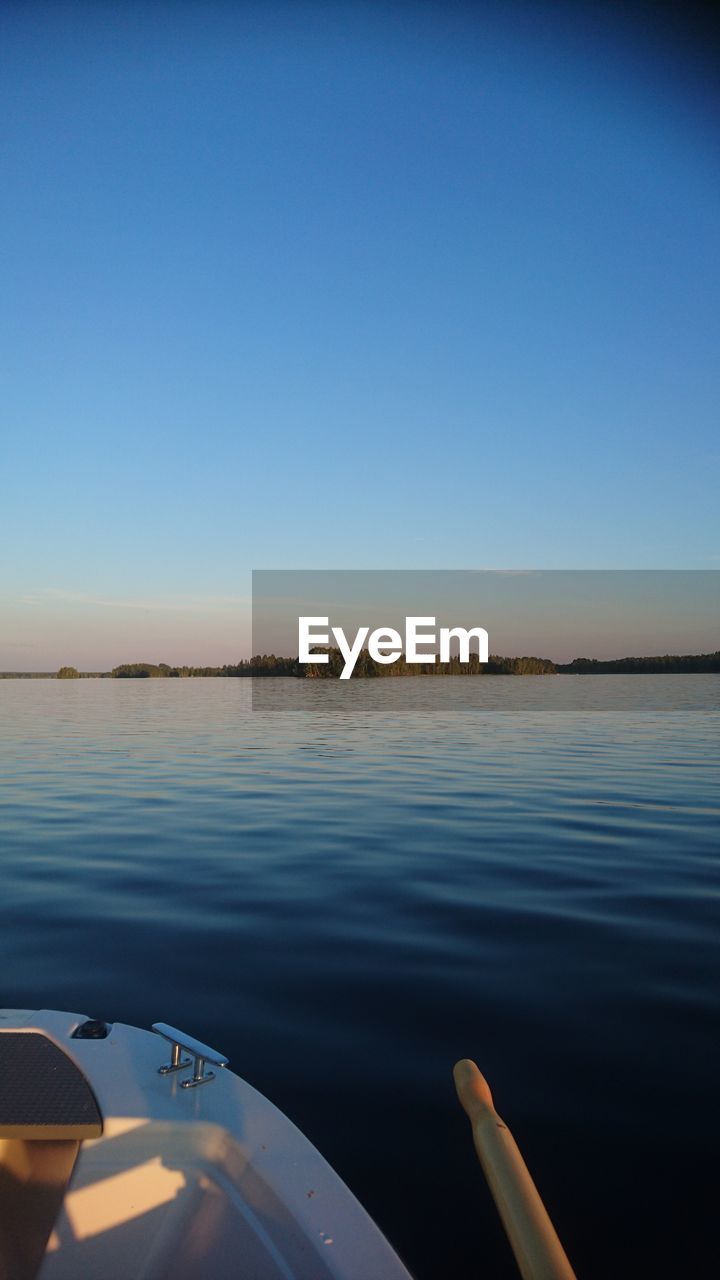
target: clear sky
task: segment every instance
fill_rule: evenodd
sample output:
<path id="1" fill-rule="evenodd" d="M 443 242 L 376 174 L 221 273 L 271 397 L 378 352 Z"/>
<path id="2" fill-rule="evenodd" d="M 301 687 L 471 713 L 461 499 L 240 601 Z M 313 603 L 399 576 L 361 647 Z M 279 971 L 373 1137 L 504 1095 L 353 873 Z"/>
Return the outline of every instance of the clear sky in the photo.
<path id="1" fill-rule="evenodd" d="M 362 4 L 36 4 L 29 0 L 0 9 L 0 340 L 1 344 L 0 669 L 52 669 L 64 661 L 95 670 L 125 660 L 223 662 L 248 653 L 250 568 L 720 567 L 718 508 L 720 369 L 720 95 L 697 29 L 663 7 L 430 3 Z"/>

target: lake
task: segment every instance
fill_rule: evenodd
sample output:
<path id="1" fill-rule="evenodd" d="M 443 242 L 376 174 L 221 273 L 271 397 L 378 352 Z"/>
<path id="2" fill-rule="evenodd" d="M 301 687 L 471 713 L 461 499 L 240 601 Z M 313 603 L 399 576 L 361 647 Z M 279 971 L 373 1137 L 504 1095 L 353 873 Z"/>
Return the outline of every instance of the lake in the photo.
<path id="1" fill-rule="evenodd" d="M 447 678 L 332 683 L 268 680 L 252 708 L 250 679 L 0 681 L 1 1005 L 62 1008 L 147 1026 L 161 1018 L 226 1051 L 234 1068 L 286 1111 L 345 1178 L 420 1280 L 517 1276 L 452 1087 L 451 1069 L 457 1057 L 473 1056 L 489 1079 L 499 1111 L 513 1130 L 580 1277 L 709 1275 L 717 1270 L 718 1026 L 719 983 L 718 860 L 720 677 L 683 675 Z"/>

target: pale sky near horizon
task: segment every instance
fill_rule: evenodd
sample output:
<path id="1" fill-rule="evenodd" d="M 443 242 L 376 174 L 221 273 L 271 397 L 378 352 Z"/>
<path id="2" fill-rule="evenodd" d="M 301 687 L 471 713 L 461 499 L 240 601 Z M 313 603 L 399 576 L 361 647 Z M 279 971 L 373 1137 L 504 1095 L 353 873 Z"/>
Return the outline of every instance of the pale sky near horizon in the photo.
<path id="1" fill-rule="evenodd" d="M 2 379 L 0 670 L 102 669 L 131 660 L 222 663 L 249 653 L 250 569 L 254 568 L 718 568 L 720 558 L 717 518 L 720 313 L 718 90 L 696 28 L 652 6 L 430 3 L 36 4 L 29 1 L 0 11 L 0 199 Z"/>
<path id="2" fill-rule="evenodd" d="M 294 656 L 298 655 L 299 616 L 328 618 L 328 626 L 312 624 L 312 635 L 327 634 L 332 645 L 331 627 L 340 626 L 350 646 L 361 628 L 394 628 L 404 641 L 408 617 L 435 619 L 418 625 L 418 632 L 438 636 L 440 627 L 482 627 L 488 632 L 489 652 L 509 656 L 538 656 L 565 663 L 578 656 L 609 659 L 633 656 L 708 652 L 720 625 L 720 570 L 664 571 L 653 570 L 367 571 L 274 571 L 253 573 L 252 652 Z"/>

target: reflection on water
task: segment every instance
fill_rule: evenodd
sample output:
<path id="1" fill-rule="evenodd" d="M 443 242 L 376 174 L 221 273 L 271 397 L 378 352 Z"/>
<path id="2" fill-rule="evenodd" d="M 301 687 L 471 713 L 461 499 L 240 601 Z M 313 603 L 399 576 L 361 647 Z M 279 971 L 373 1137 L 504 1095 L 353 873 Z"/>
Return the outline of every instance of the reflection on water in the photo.
<path id="1" fill-rule="evenodd" d="M 718 973 L 717 777 L 720 680 L 716 676 L 594 677 L 359 682 L 341 689 L 325 682 L 263 682 L 297 685 L 316 710 L 251 711 L 249 680 L 0 682 L 0 778 L 2 862 L 2 1005 L 54 1006 L 145 1025 L 167 1020 L 228 1052 L 234 1066 L 292 1116 L 340 1170 L 422 1280 L 477 1274 L 514 1275 L 453 1091 L 450 1068 L 461 1055 L 476 1057 L 536 1177 L 576 1268 L 585 1277 L 709 1273 L 714 1245 Z M 576 710 L 555 705 L 572 682 Z"/>

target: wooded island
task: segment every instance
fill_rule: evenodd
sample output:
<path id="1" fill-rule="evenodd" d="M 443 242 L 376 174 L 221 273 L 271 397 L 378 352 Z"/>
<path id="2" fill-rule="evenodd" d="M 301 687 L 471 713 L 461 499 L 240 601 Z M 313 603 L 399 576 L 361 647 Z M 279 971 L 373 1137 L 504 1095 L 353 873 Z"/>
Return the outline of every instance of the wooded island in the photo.
<path id="1" fill-rule="evenodd" d="M 632 657 L 610 660 L 578 658 L 567 664 L 555 663 L 549 659 L 530 656 L 508 658 L 491 654 L 487 664 L 481 664 L 475 655 L 465 664 L 456 657 L 445 663 L 409 663 L 401 656 L 392 666 L 376 663 L 364 649 L 359 656 L 351 678 L 396 678 L 418 676 L 471 675 L 640 674 L 720 673 L 720 651 L 698 655 L 671 655 Z M 57 679 L 88 678 L 180 678 L 203 677 L 282 677 L 324 679 L 338 678 L 344 664 L 340 649 L 326 649 L 329 660 L 326 664 L 301 664 L 298 659 L 265 654 L 218 667 L 206 666 L 175 666 L 142 662 L 122 664 L 106 673 L 80 673 L 75 667 L 63 666 L 56 672 Z M 29 673 L 2 673 L 30 678 Z M 37 676 L 54 673 L 32 673 Z"/>

